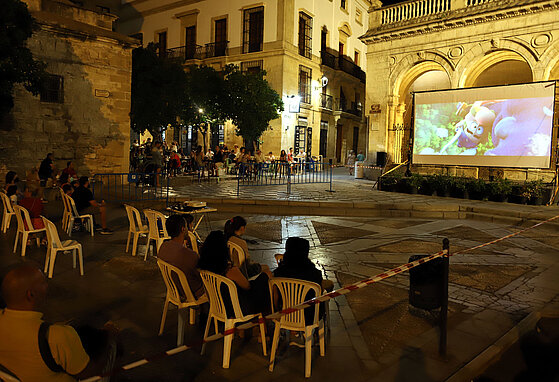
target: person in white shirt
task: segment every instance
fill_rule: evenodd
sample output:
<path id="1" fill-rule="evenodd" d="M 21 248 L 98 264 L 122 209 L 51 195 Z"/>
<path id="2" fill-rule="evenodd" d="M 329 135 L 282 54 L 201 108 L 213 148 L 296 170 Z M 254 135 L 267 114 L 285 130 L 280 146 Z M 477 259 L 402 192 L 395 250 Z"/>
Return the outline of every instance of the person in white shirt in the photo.
<path id="1" fill-rule="evenodd" d="M 270 151 L 267 156 L 267 162 L 274 162 L 276 159 L 272 152 Z"/>

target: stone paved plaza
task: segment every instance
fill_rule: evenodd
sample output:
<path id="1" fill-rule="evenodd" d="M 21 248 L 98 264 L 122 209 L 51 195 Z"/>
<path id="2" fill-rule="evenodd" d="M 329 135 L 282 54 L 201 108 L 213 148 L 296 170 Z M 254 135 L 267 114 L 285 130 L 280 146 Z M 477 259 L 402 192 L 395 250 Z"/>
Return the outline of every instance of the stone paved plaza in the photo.
<path id="1" fill-rule="evenodd" d="M 559 243 L 559 233 L 553 225 L 546 225 L 492 246 L 453 256 L 450 261 L 448 356 L 438 356 L 438 333 L 435 314 L 410 311 L 408 304 L 408 274 L 402 274 L 330 302 L 331 328 L 324 359 L 318 356 L 318 349 L 314 352 L 312 380 L 337 380 L 344 378 L 359 381 L 440 381 L 454 376 L 455 380 L 464 380 L 463 367 L 529 315 L 557 304 L 559 265 L 556 248 Z M 409 255 L 438 253 L 444 237 L 450 238 L 451 251 L 456 252 L 516 231 L 520 226 L 471 219 L 323 216 L 296 216 L 248 214 L 247 237 L 252 258 L 275 268 L 274 254 L 283 252 L 285 241 L 290 236 L 304 237 L 311 241 L 311 258 L 338 287 L 381 272 L 408 261 Z M 156 336 L 166 291 L 154 258 L 133 257 L 125 253 L 126 236 L 128 224 L 123 207 L 115 206 L 110 210 L 109 225 L 115 229 L 115 235 L 91 237 L 82 232 L 72 235 L 84 245 L 85 275 L 81 278 L 66 255 L 57 259 L 54 276 L 50 283 L 49 304 L 46 318 L 51 321 L 72 321 L 100 325 L 111 319 L 120 327 L 124 348 L 123 362 L 129 362 L 173 347 L 176 342 L 176 311 L 171 308 L 163 337 Z M 122 381 L 220 381 L 303 380 L 304 350 L 282 343 L 274 372 L 270 374 L 256 337 L 234 340 L 230 369 L 221 369 L 222 342 L 208 345 L 208 355 L 202 357 L 195 349 L 121 374 Z M 12 254 L 15 229 L 13 225 L 8 234 L 0 236 L 0 266 L 18 261 L 19 254 Z M 209 214 L 199 230 L 204 237 L 210 229 L 220 229 L 233 212 Z M 202 333 L 204 323 L 187 328 L 186 342 L 198 342 Z M 45 249 L 29 246 L 27 257 L 43 264 Z M 49 216 L 56 221 L 61 211 L 60 201 L 51 201 L 46 209 Z M 143 255 L 146 246 L 140 244 L 139 253 Z"/>

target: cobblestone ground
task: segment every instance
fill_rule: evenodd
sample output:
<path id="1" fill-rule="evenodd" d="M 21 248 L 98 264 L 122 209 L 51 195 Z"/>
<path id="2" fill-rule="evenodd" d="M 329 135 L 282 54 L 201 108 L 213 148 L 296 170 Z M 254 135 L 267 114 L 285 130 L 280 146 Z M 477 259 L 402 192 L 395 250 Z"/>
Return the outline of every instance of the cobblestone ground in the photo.
<path id="1" fill-rule="evenodd" d="M 495 245 L 452 257 L 449 292 L 450 302 L 448 357 L 442 358 L 437 355 L 438 337 L 432 314 L 410 311 L 407 302 L 409 279 L 405 273 L 330 302 L 331 330 L 324 358 L 314 353 L 312 379 L 331 381 L 343 378 L 358 381 L 436 381 L 446 379 L 496 340 L 529 313 L 540 309 L 557 296 L 559 268 L 557 252 L 559 233 L 547 230 L 544 226 Z M 414 219 L 247 215 L 249 223 L 247 233 L 251 256 L 254 260 L 275 267 L 274 253 L 282 253 L 286 238 L 293 236 L 306 237 L 311 243 L 311 258 L 337 286 L 376 274 L 408 261 L 409 255 L 434 253 L 440 250 L 442 238 L 449 237 L 452 251 L 458 251 L 513 232 L 519 228 L 493 223 L 463 220 Z M 72 268 L 69 256 L 57 258 L 54 277 L 50 283 L 49 306 L 46 316 L 49 321 L 73 320 L 98 325 L 110 319 L 121 327 L 125 353 L 123 361 L 128 362 L 174 346 L 176 339 L 176 311 L 170 310 L 164 335 L 158 338 L 157 333 L 165 292 L 154 257 L 133 257 L 124 252 L 128 225 L 123 208 L 111 209 L 110 224 L 116 231 L 114 235 L 90 237 L 82 232 L 72 236 L 84 244 L 85 277 Z M 234 340 L 231 369 L 221 369 L 222 342 L 209 345 L 207 357 L 191 351 L 135 369 L 120 376 L 123 381 L 220 381 L 303 380 L 303 350 L 284 343 L 280 350 L 274 373 L 267 372 L 267 362 L 255 338 Z M 13 226 L 8 234 L 0 236 L 0 265 L 4 266 L 20 259 L 12 250 L 15 230 Z M 202 237 L 211 229 L 221 229 L 227 215 L 214 213 L 200 228 Z M 44 263 L 45 250 L 30 245 L 27 257 Z M 186 342 L 196 341 L 201 337 L 202 324 L 187 329 Z M 58 202 L 50 202 L 47 213 L 55 219 L 60 208 Z M 140 245 L 139 254 L 144 254 L 145 246 Z"/>

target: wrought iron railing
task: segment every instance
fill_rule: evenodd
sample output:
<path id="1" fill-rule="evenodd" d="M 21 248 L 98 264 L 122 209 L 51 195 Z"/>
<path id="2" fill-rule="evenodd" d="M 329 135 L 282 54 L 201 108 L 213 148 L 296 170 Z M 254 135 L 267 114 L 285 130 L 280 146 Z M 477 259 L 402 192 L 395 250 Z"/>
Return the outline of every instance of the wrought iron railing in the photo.
<path id="1" fill-rule="evenodd" d="M 204 46 L 198 45 L 189 45 L 168 49 L 166 57 L 175 60 L 182 62 L 193 59 L 201 60 L 214 57 L 220 57 L 228 55 L 228 41 L 221 42 L 217 42 L 205 44 Z"/>
<path id="2" fill-rule="evenodd" d="M 343 71 L 361 80 L 364 84 L 366 76 L 365 72 L 357 65 L 348 58 L 343 56 L 337 56 L 327 51 L 321 51 L 321 64 L 329 67 L 334 69 L 338 69 Z"/>
<path id="3" fill-rule="evenodd" d="M 351 114 L 360 117 L 362 116 L 362 107 L 361 103 L 356 102 L 352 102 L 348 104 L 347 99 L 343 98 L 337 98 L 336 101 L 336 111 L 339 111 Z"/>
<path id="4" fill-rule="evenodd" d="M 320 93 L 320 107 L 321 107 L 325 109 L 332 110 L 333 108 L 333 97 L 330 95 L 324 93 Z"/>

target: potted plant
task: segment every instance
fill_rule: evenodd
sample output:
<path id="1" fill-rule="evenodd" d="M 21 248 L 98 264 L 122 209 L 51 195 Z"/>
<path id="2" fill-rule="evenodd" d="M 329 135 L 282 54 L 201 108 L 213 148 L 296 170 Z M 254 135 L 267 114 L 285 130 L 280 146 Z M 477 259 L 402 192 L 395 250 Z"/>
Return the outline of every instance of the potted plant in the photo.
<path id="1" fill-rule="evenodd" d="M 380 177 L 379 182 L 379 190 L 389 192 L 394 191 L 394 188 L 397 182 L 397 180 L 394 176 L 388 175 L 390 176 L 384 176 Z"/>
<path id="2" fill-rule="evenodd" d="M 512 183 L 507 179 L 499 179 L 489 183 L 488 188 L 489 196 L 490 200 L 500 202 L 504 202 L 508 201 L 508 197 L 512 191 Z"/>
<path id="3" fill-rule="evenodd" d="M 467 178 L 459 177 L 452 177 L 451 180 L 450 188 L 450 192 L 452 197 L 468 199 L 469 198 L 467 186 L 468 180 Z"/>
<path id="4" fill-rule="evenodd" d="M 419 189 L 420 188 L 423 181 L 423 176 L 419 174 L 415 173 L 412 173 L 410 177 L 408 179 L 408 186 L 411 194 L 417 194 Z"/>
<path id="5" fill-rule="evenodd" d="M 432 195 L 435 191 L 435 190 L 433 182 L 433 176 L 424 176 L 422 179 L 421 184 L 419 188 L 419 193 L 426 195 Z"/>
<path id="6" fill-rule="evenodd" d="M 525 182 L 522 193 L 523 200 L 525 203 L 528 202 L 535 205 L 541 205 L 543 201 L 543 194 L 544 188 L 542 180 L 535 180 L 533 181 Z"/>
<path id="7" fill-rule="evenodd" d="M 468 192 L 471 199 L 480 200 L 487 200 L 486 183 L 483 179 L 471 179 L 468 183 L 467 188 L 468 186 Z"/>
<path id="8" fill-rule="evenodd" d="M 438 196 L 446 196 L 446 197 L 450 196 L 451 177 L 444 175 L 434 175 L 432 178 L 432 182 L 434 189 Z"/>

